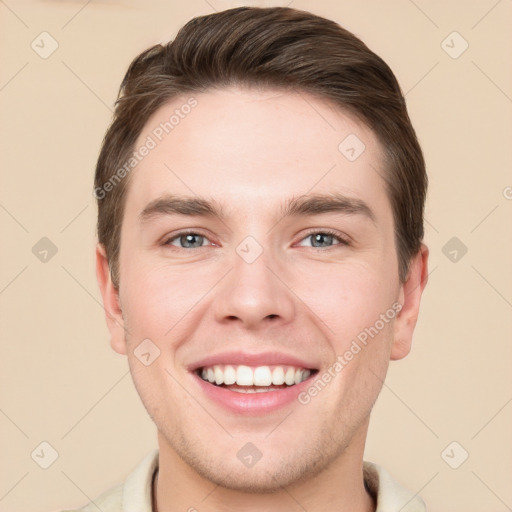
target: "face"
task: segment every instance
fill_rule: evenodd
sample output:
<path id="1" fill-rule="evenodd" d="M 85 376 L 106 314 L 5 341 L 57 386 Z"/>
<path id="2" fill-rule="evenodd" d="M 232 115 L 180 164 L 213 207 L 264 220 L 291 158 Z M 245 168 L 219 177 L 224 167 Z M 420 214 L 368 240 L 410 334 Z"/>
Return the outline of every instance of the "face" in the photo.
<path id="1" fill-rule="evenodd" d="M 183 108 L 189 98 L 176 99 L 158 110 L 141 133 L 135 148 L 156 142 L 130 175 L 121 234 L 119 296 L 110 281 L 103 251 L 98 249 L 98 276 L 109 318 L 113 349 L 127 355 L 135 384 L 144 404 L 158 428 L 161 454 L 181 459 L 198 474 L 228 488 L 268 492 L 315 475 L 344 459 L 362 457 L 369 414 L 382 385 L 390 358 L 402 358 L 408 351 L 426 270 L 426 248 L 413 263 L 409 282 L 399 283 L 392 211 L 384 186 L 383 152 L 372 132 L 349 115 L 310 95 L 232 88 L 194 95 L 194 108 Z M 180 121 L 165 125 L 178 108 Z"/>

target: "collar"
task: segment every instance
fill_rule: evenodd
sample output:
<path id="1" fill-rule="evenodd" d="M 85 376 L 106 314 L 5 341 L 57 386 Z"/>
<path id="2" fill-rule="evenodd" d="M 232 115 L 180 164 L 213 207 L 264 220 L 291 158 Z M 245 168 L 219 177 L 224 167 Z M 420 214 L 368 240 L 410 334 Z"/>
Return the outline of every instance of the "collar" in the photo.
<path id="1" fill-rule="evenodd" d="M 376 502 L 376 512 L 426 512 L 425 504 L 420 497 L 406 489 L 393 479 L 389 473 L 380 466 L 371 462 L 363 461 L 363 474 L 366 487 Z M 126 480 L 123 487 L 122 512 L 152 512 L 152 494 L 153 480 L 158 467 L 158 450 L 152 450 L 139 464 Z"/>

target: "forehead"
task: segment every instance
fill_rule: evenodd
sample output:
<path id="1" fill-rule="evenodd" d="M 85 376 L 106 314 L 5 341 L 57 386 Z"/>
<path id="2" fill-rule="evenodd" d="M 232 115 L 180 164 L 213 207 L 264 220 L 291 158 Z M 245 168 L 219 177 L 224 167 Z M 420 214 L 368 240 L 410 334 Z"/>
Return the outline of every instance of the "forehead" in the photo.
<path id="1" fill-rule="evenodd" d="M 386 202 L 383 175 L 383 155 L 380 145 L 372 131 L 352 116 L 327 102 L 307 93 L 285 92 L 278 90 L 249 90 L 245 88 L 229 88 L 176 98 L 158 109 L 146 124 L 135 145 L 135 151 L 145 145 L 151 148 L 132 171 L 126 201 L 127 211 L 131 209 L 140 212 L 148 202 L 165 193 L 204 196 L 215 199 L 233 209 L 261 209 L 263 205 L 280 204 L 284 198 L 311 193 L 335 192 L 361 199 L 373 204 Z"/>

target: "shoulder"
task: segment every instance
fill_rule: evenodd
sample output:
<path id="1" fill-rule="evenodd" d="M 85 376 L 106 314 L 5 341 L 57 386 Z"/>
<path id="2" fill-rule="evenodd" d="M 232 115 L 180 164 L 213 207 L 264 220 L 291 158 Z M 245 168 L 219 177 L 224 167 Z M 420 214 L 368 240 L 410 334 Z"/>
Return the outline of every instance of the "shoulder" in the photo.
<path id="1" fill-rule="evenodd" d="M 376 512 L 385 512 L 389 510 L 399 510 L 403 512 L 426 512 L 426 507 L 424 502 L 420 497 L 404 487 L 391 476 L 385 469 L 378 465 L 371 462 L 365 461 L 363 467 L 365 484 L 377 503 Z"/>
<path id="2" fill-rule="evenodd" d="M 98 512 L 99 509 L 103 512 L 123 512 L 122 502 L 123 494 L 123 484 L 119 484 L 113 488 L 100 495 L 100 496 L 83 507 L 78 509 L 69 510 L 64 510 L 60 512 Z"/>
<path id="3" fill-rule="evenodd" d="M 128 505 L 131 510 L 136 510 L 139 512 L 151 512 L 151 507 L 152 485 L 154 474 L 158 467 L 158 450 L 154 450 L 147 455 L 130 474 L 124 483 L 119 484 L 105 492 L 82 508 L 70 510 L 69 509 L 60 511 L 61 512 L 105 512 L 125 512 Z"/>

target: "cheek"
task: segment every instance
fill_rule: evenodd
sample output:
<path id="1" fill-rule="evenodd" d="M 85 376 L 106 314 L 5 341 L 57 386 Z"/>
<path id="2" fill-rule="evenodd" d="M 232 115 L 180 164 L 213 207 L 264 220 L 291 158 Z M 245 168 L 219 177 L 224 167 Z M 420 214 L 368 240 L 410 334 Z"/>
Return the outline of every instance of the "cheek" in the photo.
<path id="1" fill-rule="evenodd" d="M 384 327 L 379 320 L 381 316 L 390 310 L 397 296 L 396 286 L 389 277 L 389 270 L 385 272 L 385 265 L 370 265 L 363 262 L 355 263 L 335 265 L 328 273 L 323 266 L 310 266 L 307 271 L 301 272 L 302 278 L 296 284 L 300 296 L 307 305 L 324 324 L 327 330 L 328 336 L 332 340 L 336 353 L 341 353 L 348 344 L 362 332 L 378 323 L 379 331 L 388 331 L 390 322 L 394 317 L 394 311 L 389 312 Z"/>
<path id="2" fill-rule="evenodd" d="M 146 337 L 167 338 L 176 325 L 180 323 L 206 293 L 214 282 L 213 276 L 208 276 L 207 272 L 186 272 L 178 267 L 170 268 L 161 263 L 156 265 L 144 265 L 133 262 L 125 268 L 124 278 L 129 291 L 122 298 L 126 306 L 123 310 L 126 319 L 134 331 L 141 333 Z"/>
<path id="3" fill-rule="evenodd" d="M 149 366 L 145 366 L 133 353 L 129 355 L 128 359 L 133 382 L 141 400 L 149 415 L 157 425 L 168 423 L 169 411 L 174 411 L 186 398 L 180 397 L 180 391 L 177 387 L 173 378 L 167 373 L 166 368 L 168 364 L 164 357 L 159 357 L 153 362 Z M 173 418 L 178 418 L 178 415 L 173 414 Z M 176 421 L 171 424 L 175 425 Z"/>
<path id="4" fill-rule="evenodd" d="M 376 325 L 382 329 L 375 328 L 375 322 L 352 336 L 337 338 L 335 343 L 336 359 L 340 366 L 335 367 L 338 371 L 333 379 L 333 385 L 332 392 L 334 396 L 333 400 L 337 403 L 336 409 L 344 416 L 346 410 L 351 422 L 357 424 L 365 415 L 369 414 L 382 388 L 389 364 L 391 343 L 393 331 L 393 319 L 386 323 Z"/>

